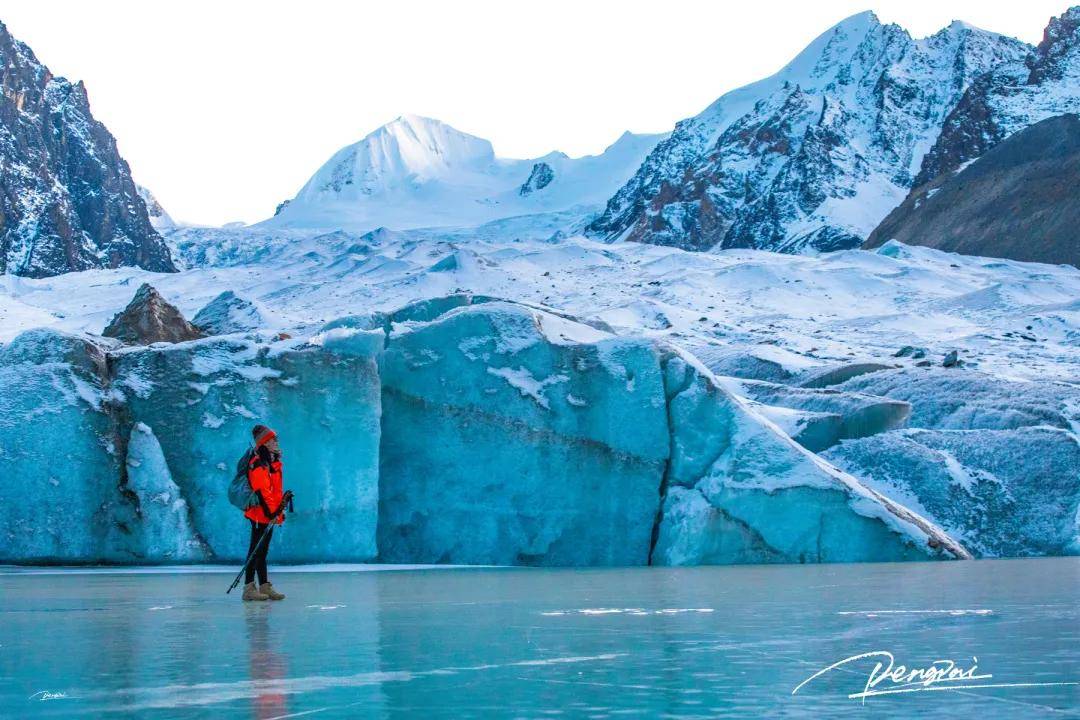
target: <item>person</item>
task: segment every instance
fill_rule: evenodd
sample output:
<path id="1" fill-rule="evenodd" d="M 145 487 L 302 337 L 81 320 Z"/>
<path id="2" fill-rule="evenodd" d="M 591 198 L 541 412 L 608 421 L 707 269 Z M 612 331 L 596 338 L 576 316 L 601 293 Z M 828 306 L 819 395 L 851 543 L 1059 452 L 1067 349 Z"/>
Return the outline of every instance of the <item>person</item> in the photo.
<path id="1" fill-rule="evenodd" d="M 267 575 L 267 560 L 274 524 L 280 525 L 285 519 L 284 509 L 292 495 L 291 491 L 282 492 L 282 453 L 276 433 L 267 426 L 259 424 L 252 429 L 255 449 L 248 467 L 248 480 L 259 502 L 248 509 L 244 513 L 250 523 L 249 556 L 258 550 L 246 568 L 245 583 L 242 600 L 249 601 L 282 600 L 286 595 L 275 590 Z M 267 539 L 259 545 L 265 533 Z M 259 585 L 254 585 L 257 573 Z"/>

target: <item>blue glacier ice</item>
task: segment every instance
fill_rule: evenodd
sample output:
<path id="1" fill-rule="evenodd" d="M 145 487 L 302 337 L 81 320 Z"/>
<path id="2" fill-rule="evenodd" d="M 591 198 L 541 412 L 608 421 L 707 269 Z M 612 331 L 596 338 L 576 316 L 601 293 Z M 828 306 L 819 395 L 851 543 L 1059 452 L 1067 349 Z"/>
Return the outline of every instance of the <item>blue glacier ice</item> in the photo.
<path id="1" fill-rule="evenodd" d="M 107 406 L 105 345 L 86 337 L 43 329 L 24 332 L 0 350 L 0 472 L 0 562 L 23 561 L 95 561 L 111 559 L 105 542 L 110 529 L 107 514 L 100 511 L 123 501 L 118 486 L 120 463 Z"/>
<path id="2" fill-rule="evenodd" d="M 660 484 L 668 451 L 663 385 L 655 346 L 645 340 L 615 339 L 555 316 L 508 302 L 456 307 L 428 324 L 410 320 L 394 327 L 380 362 L 383 384 L 383 430 L 381 450 L 379 540 L 380 558 L 386 561 L 564 565 L 622 565 L 647 563 Z"/>
<path id="3" fill-rule="evenodd" d="M 935 526 L 825 462 L 797 444 L 738 397 L 724 389 L 705 367 L 673 349 L 664 365 L 672 443 L 667 490 L 653 561 L 657 564 L 689 564 L 898 560 L 925 558 L 943 552 L 964 558 L 966 551 Z"/>
<path id="4" fill-rule="evenodd" d="M 211 558 L 210 550 L 194 530 L 190 507 L 175 482 L 161 446 L 151 427 L 138 421 L 130 430 L 126 452 L 126 481 L 123 486 L 124 495 L 132 501 L 127 518 L 117 511 L 114 523 L 112 544 L 118 556 L 126 560 L 136 561 L 201 562 Z"/>
<path id="5" fill-rule="evenodd" d="M 856 440 L 847 440 L 825 453 L 826 458 L 862 478 L 869 484 L 938 523 L 980 557 L 1080 554 L 1080 443 L 1071 431 L 1044 426 L 1005 430 L 919 430 L 896 431 Z"/>
<path id="6" fill-rule="evenodd" d="M 967 556 L 963 547 L 918 513 L 816 456 L 785 434 L 780 409 L 819 422 L 822 446 L 900 424 L 908 404 L 858 393 L 747 383 L 769 406 L 744 400 L 689 354 L 655 339 L 614 336 L 603 325 L 522 303 L 458 294 L 414 303 L 392 312 L 373 311 L 340 318 L 303 337 L 271 340 L 246 330 L 191 341 L 125 348 L 114 341 L 31 330 L 0 349 L 0 376 L 5 382 L 0 429 L 0 472 L 18 481 L 0 484 L 0 498 L 14 509 L 0 517 L 0 561 L 98 562 L 189 562 L 238 560 L 246 552 L 245 522 L 227 501 L 225 490 L 256 421 L 275 427 L 283 440 L 286 485 L 296 492 L 296 511 L 275 538 L 273 557 L 279 562 L 359 561 L 557 565 L 614 565 L 881 560 Z M 58 469 L 54 457 L 72 459 Z"/>
<path id="7" fill-rule="evenodd" d="M 258 421 L 276 429 L 284 446 L 285 485 L 296 493 L 296 512 L 275 539 L 274 554 L 279 561 L 306 562 L 332 557 L 344 561 L 370 560 L 376 556 L 375 533 L 378 498 L 378 460 L 380 393 L 376 357 L 383 341 L 381 332 L 339 331 L 317 336 L 313 342 L 295 340 L 265 344 L 239 335 L 121 350 L 114 355 L 114 391 L 122 395 L 125 420 L 152 428 L 174 481 L 190 508 L 193 526 L 216 559 L 238 559 L 246 553 L 243 522 L 223 492 L 235 470 L 236 461 L 250 443 L 250 428 Z"/>

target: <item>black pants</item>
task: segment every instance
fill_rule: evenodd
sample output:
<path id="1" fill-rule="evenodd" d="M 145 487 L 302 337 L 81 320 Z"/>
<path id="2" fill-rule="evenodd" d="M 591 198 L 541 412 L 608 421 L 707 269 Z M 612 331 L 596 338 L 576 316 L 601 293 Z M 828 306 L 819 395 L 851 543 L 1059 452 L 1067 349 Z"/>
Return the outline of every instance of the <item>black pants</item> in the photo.
<path id="1" fill-rule="evenodd" d="M 265 532 L 267 535 L 266 539 L 262 544 L 258 552 L 251 560 L 247 567 L 245 575 L 245 583 L 253 583 L 256 573 L 258 574 L 259 584 L 267 583 L 267 556 L 272 537 L 273 525 L 258 523 L 249 519 L 251 526 L 251 533 L 248 553 L 250 557 Z"/>

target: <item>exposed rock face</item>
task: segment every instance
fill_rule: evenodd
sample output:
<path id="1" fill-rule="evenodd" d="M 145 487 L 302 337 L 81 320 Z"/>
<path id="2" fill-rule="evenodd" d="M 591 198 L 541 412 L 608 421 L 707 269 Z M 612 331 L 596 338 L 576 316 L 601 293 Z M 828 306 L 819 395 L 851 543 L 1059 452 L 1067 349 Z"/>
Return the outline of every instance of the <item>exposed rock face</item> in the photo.
<path id="1" fill-rule="evenodd" d="M 978 157 L 1015 132 L 1047 118 L 1068 113 L 1080 113 L 1080 5 L 1050 21 L 1039 46 L 1024 58 L 1002 65 L 970 86 L 945 122 L 940 135 L 924 161 L 915 183 L 916 188 Z"/>
<path id="2" fill-rule="evenodd" d="M 164 272 L 175 271 L 167 246 L 152 226 L 126 163 L 118 153 L 114 137 L 91 114 L 84 85 L 53 76 L 26 45 L 14 39 L 0 23 L 0 272 L 40 278 L 90 268 L 133 266 Z"/>
<path id="3" fill-rule="evenodd" d="M 670 137 L 658 144 L 632 179 L 609 201 L 605 212 L 587 228 L 594 236 L 676 246 L 688 249 L 747 247 L 793 252 L 833 250 L 858 246 L 887 212 L 902 200 L 943 122 L 973 80 L 1000 64 L 1021 61 L 1031 48 L 1015 40 L 955 23 L 929 38 L 915 40 L 899 26 L 881 24 L 871 12 L 847 19 L 820 37 L 775 76 L 724 95 L 701 114 L 679 123 Z"/>
<path id="4" fill-rule="evenodd" d="M 1076 194 L 1080 183 L 1080 116 L 1066 115 L 1045 120 L 1015 134 L 960 171 L 948 172 L 913 191 L 903 204 L 893 210 L 872 234 L 864 247 L 875 248 L 892 239 L 911 245 L 923 245 L 953 252 L 1036 262 L 1080 264 L 1080 200 Z"/>
<path id="5" fill-rule="evenodd" d="M 548 186 L 554 178 L 554 173 L 550 165 L 545 162 L 539 162 L 534 164 L 528 180 L 519 188 L 519 195 L 525 196 L 542 189 Z"/>
<path id="6" fill-rule="evenodd" d="M 203 333 L 185 319 L 178 309 L 169 303 L 150 284 L 143 284 L 125 310 L 115 316 L 103 332 L 104 336 L 118 339 L 128 344 L 147 345 L 158 342 L 176 343 L 203 337 Z"/>

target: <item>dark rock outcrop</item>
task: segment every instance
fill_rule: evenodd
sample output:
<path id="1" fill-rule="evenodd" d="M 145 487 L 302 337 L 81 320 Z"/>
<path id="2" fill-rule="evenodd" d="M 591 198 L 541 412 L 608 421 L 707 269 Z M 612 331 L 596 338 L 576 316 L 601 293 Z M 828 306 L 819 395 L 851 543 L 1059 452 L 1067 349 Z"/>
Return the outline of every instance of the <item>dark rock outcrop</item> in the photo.
<path id="1" fill-rule="evenodd" d="M 1050 22 L 1039 45 L 1023 59 L 1003 64 L 973 82 L 943 124 L 941 133 L 924 159 L 914 184 L 917 188 L 983 154 L 1012 134 L 1044 119 L 1068 113 L 1080 113 L 1080 6 L 1075 6 Z"/>
<path id="2" fill-rule="evenodd" d="M 1080 121 L 1078 115 L 1065 115 L 1044 120 L 1008 138 L 959 172 L 948 172 L 917 189 L 874 230 L 864 247 L 875 248 L 890 240 L 965 254 L 1080 266 Z"/>
<path id="3" fill-rule="evenodd" d="M 115 316 L 103 332 L 104 336 L 118 339 L 125 343 L 135 345 L 147 345 L 158 342 L 168 342 L 173 343 L 202 338 L 203 334 L 199 329 L 187 321 L 179 310 L 164 299 L 157 290 L 148 284 L 142 284 L 127 307 Z"/>
<path id="4" fill-rule="evenodd" d="M 176 271 L 165 243 L 152 226 L 145 205 L 132 180 L 128 164 L 120 157 L 112 134 L 92 116 L 84 85 L 55 76 L 0 23 L 0 272 L 39 278 L 93 268 L 136 266 L 156 272 Z"/>
<path id="5" fill-rule="evenodd" d="M 554 172 L 549 164 L 545 162 L 539 162 L 534 164 L 529 177 L 525 183 L 519 189 L 519 195 L 526 196 L 534 192 L 542 189 L 548 186 L 554 178 Z"/>

